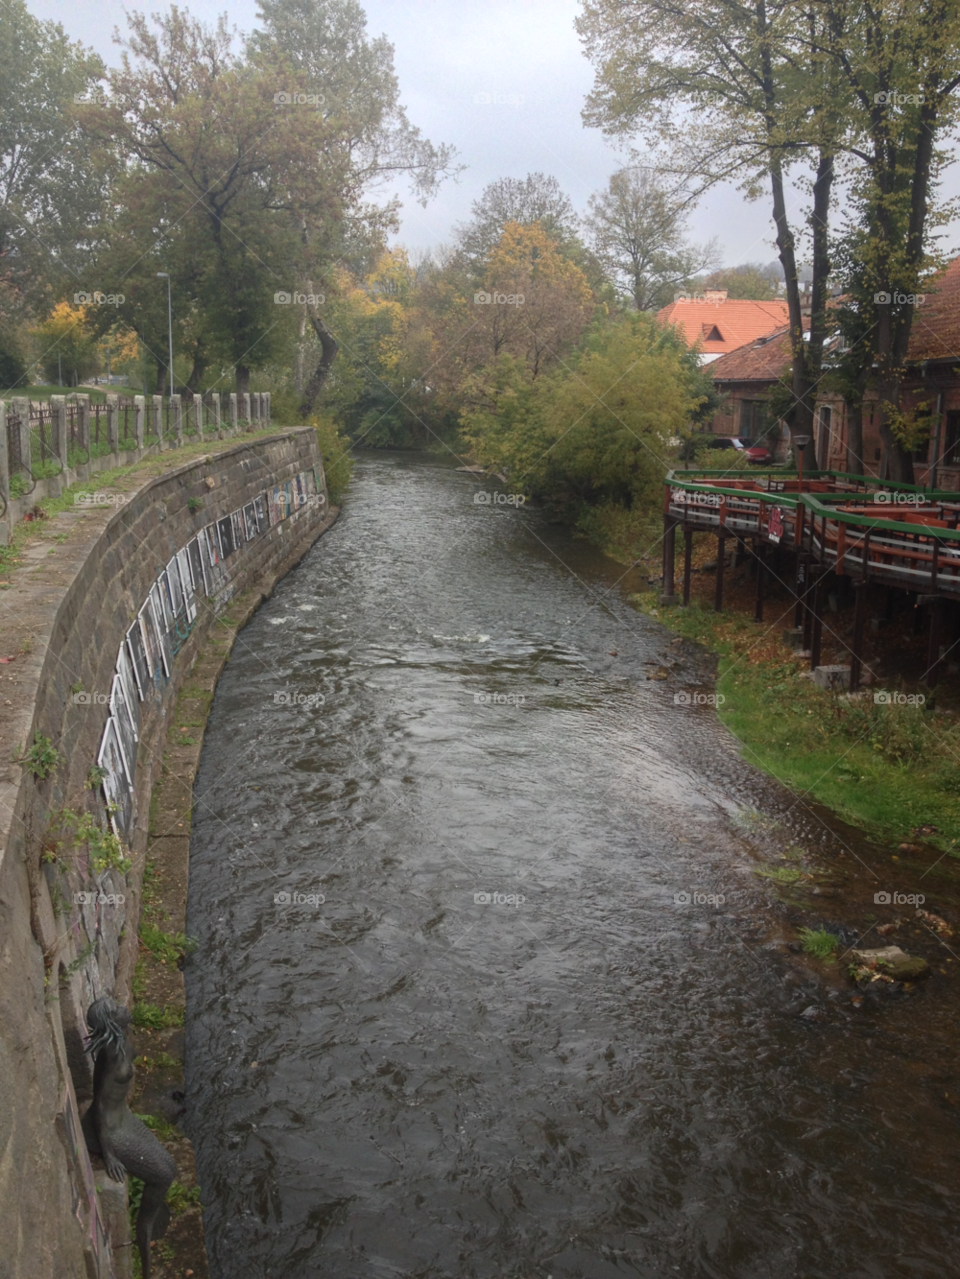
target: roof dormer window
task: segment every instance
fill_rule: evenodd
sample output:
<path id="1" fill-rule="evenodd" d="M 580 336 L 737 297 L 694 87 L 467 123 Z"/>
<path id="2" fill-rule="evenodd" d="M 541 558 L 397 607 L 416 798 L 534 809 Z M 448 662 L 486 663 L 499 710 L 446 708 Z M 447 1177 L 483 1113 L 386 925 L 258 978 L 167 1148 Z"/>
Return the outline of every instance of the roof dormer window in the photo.
<path id="1" fill-rule="evenodd" d="M 709 341 L 722 342 L 724 339 L 716 324 L 703 324 L 702 327 L 704 341 Z"/>

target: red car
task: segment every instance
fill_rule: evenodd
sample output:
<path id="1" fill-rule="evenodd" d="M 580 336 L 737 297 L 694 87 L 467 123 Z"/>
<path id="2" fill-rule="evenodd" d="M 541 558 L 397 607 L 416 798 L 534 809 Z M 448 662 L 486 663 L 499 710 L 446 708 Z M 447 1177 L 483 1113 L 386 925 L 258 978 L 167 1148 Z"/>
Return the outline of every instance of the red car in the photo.
<path id="1" fill-rule="evenodd" d="M 731 448 L 743 453 L 751 464 L 768 465 L 774 461 L 771 453 L 766 447 L 753 444 L 750 440 L 740 437 L 726 437 L 716 436 L 710 443 L 710 448 L 721 449 Z"/>

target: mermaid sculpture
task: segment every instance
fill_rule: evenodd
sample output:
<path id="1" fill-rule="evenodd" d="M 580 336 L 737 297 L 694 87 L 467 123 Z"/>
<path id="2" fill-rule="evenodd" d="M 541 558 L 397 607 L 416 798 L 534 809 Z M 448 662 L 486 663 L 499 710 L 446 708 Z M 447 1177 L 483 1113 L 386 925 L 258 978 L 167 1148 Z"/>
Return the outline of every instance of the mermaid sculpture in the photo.
<path id="1" fill-rule="evenodd" d="M 88 1148 L 92 1153 L 101 1155 L 108 1175 L 112 1180 L 123 1181 L 127 1172 L 145 1183 L 136 1223 L 136 1237 L 144 1279 L 150 1278 L 150 1242 L 163 1236 L 171 1218 L 164 1199 L 177 1171 L 173 1158 L 156 1137 L 128 1108 L 126 1098 L 134 1074 L 133 1053 L 127 1034 L 132 1013 L 109 997 L 96 1000 L 87 1011 L 86 1019 L 89 1030 L 87 1049 L 94 1057 L 93 1100 L 83 1119 L 83 1128 Z"/>

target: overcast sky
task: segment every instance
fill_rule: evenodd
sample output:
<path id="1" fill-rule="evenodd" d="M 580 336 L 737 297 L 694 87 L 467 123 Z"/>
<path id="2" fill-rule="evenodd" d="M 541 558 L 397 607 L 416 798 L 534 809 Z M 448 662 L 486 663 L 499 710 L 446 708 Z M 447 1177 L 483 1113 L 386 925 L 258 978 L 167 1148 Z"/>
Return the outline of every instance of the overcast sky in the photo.
<path id="1" fill-rule="evenodd" d="M 555 175 L 581 214 L 589 198 L 625 160 L 597 131 L 584 129 L 579 115 L 592 83 L 592 68 L 583 55 L 573 24 L 579 6 L 576 0 L 366 0 L 370 34 L 385 34 L 395 47 L 397 72 L 409 117 L 431 140 L 454 144 L 467 170 L 424 210 L 405 194 L 400 242 L 412 250 L 450 241 L 452 225 L 469 217 L 470 207 L 488 183 L 502 176 L 521 177 L 536 170 Z M 717 237 L 727 266 L 746 261 L 769 262 L 776 258 L 773 229 L 765 201 L 749 205 L 737 191 L 725 187 L 706 196 L 690 218 L 690 237 L 697 241 Z M 108 63 L 116 62 L 116 46 L 110 41 L 114 26 L 125 30 L 124 5 L 116 0 L 28 0 L 29 8 L 40 17 L 57 19 L 72 37 L 94 47 Z M 226 8 L 232 23 L 245 32 L 256 26 L 256 0 L 189 0 L 181 4 L 207 23 Z M 138 6 L 151 12 L 164 6 L 159 0 L 146 0 Z"/>

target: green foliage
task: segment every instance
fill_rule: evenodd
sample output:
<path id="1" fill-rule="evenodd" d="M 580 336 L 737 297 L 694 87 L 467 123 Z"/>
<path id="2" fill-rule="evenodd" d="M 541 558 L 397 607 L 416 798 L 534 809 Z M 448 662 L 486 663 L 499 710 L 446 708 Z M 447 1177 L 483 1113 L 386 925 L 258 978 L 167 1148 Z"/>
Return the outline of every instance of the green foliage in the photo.
<path id="1" fill-rule="evenodd" d="M 32 746 L 23 754 L 13 761 L 22 764 L 37 780 L 44 780 L 55 770 L 62 761 L 63 757 L 53 746 L 50 739 L 36 732 Z"/>
<path id="2" fill-rule="evenodd" d="M 353 467 L 350 441 L 340 434 L 335 424 L 327 417 L 313 419 L 312 423 L 316 430 L 331 504 L 339 505 L 349 483 Z"/>
<path id="3" fill-rule="evenodd" d="M 512 356 L 501 356 L 468 383 L 468 401 L 477 406 L 463 411 L 464 433 L 478 460 L 506 473 L 510 485 L 518 492 L 531 492 L 591 534 L 618 526 L 614 511 L 638 513 L 635 527 L 639 531 L 659 508 L 663 476 L 676 459 L 676 443 L 702 402 L 702 378 L 685 347 L 646 314 L 634 314 L 594 326 L 581 351 L 566 367 L 533 380 L 525 364 Z M 625 523 L 621 518 L 618 533 L 622 538 Z"/>
<path id="4" fill-rule="evenodd" d="M 200 1186 L 195 1186 L 188 1190 L 179 1181 L 174 1181 L 167 1194 L 166 1201 L 172 1213 L 177 1216 L 200 1202 Z"/>
<path id="5" fill-rule="evenodd" d="M 141 1001 L 134 1004 L 132 1016 L 133 1024 L 139 1028 L 155 1030 L 168 1028 L 181 1027 L 184 1023 L 184 1009 L 167 1005 L 163 1007 L 147 1001 Z"/>
<path id="6" fill-rule="evenodd" d="M 166 932 L 151 922 L 143 922 L 139 934 L 141 943 L 160 961 L 171 966 L 176 966 L 181 959 L 195 950 L 198 943 L 181 932 L 175 933 Z"/>
<path id="7" fill-rule="evenodd" d="M 88 772 L 87 778 L 85 784 L 86 788 L 92 790 L 98 789 L 103 783 L 107 775 L 106 770 L 98 765 L 93 765 Z"/>
<path id="8" fill-rule="evenodd" d="M 799 935 L 803 951 L 822 961 L 832 961 L 836 958 L 836 954 L 839 944 L 838 938 L 822 928 L 814 930 L 803 926 L 799 931 Z"/>

